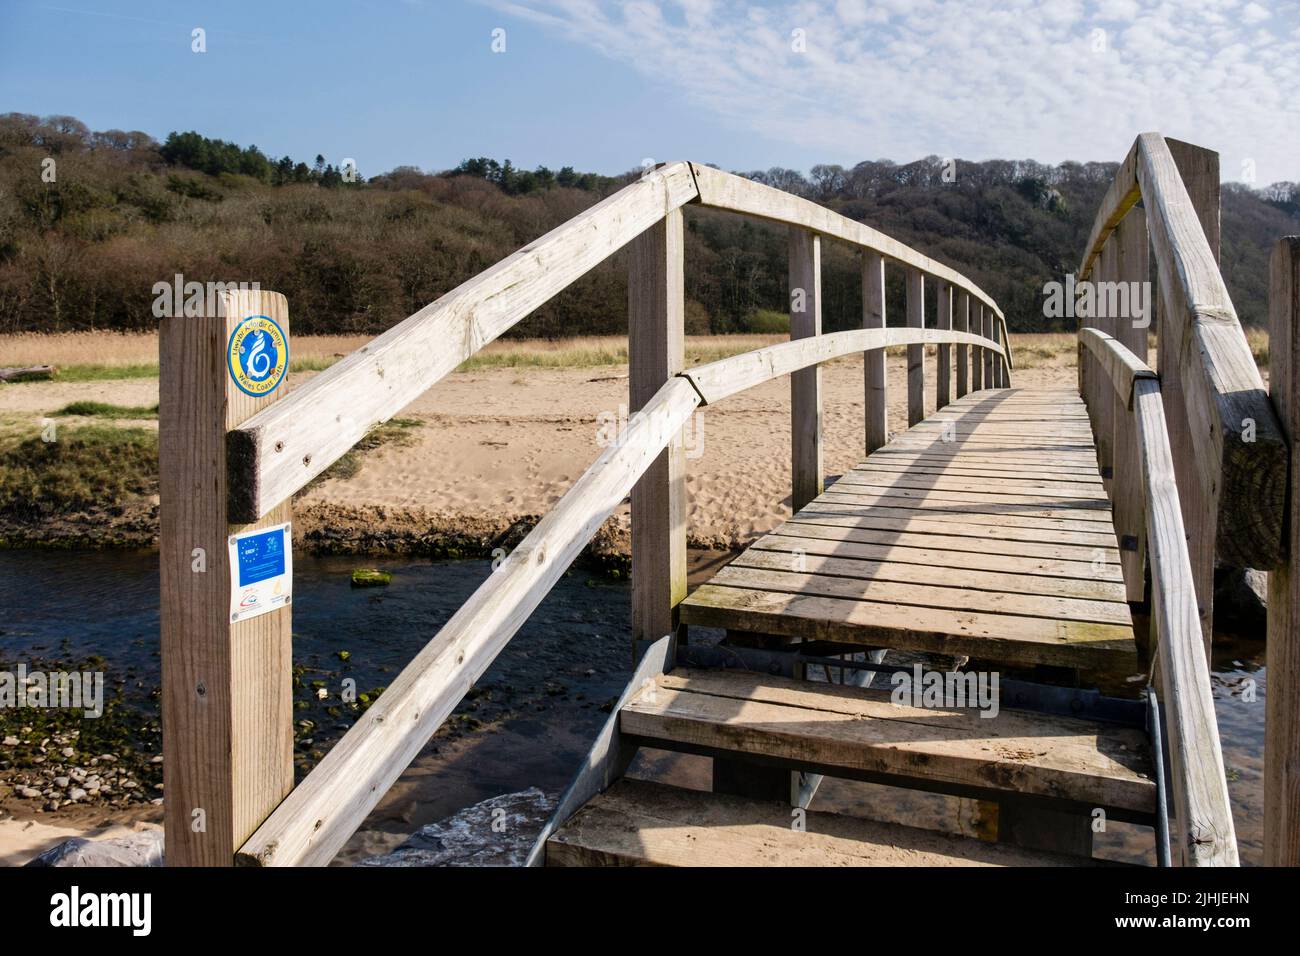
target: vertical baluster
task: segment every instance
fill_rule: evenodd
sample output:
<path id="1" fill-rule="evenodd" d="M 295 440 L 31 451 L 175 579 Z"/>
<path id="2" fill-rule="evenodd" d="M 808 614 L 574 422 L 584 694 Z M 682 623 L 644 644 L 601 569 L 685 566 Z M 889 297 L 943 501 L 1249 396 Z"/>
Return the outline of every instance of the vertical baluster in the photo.
<path id="1" fill-rule="evenodd" d="M 908 375 L 908 415 L 909 427 L 914 426 L 925 418 L 924 403 L 925 375 L 924 364 L 924 344 L 907 345 Z M 924 275 L 920 270 L 909 267 L 906 276 L 906 307 L 908 327 L 920 329 L 924 327 Z"/>
<path id="2" fill-rule="evenodd" d="M 936 380 L 936 409 L 942 409 L 951 403 L 951 345 L 940 342 L 937 347 Z M 937 284 L 937 326 L 939 330 L 950 331 L 952 327 L 952 308 L 953 290 L 949 283 L 940 280 Z"/>
<path id="3" fill-rule="evenodd" d="M 820 389 L 821 367 L 814 366 L 794 372 L 790 377 L 792 421 L 792 511 L 797 512 L 823 492 L 823 458 L 821 434 L 822 414 Z M 820 244 L 817 234 L 798 227 L 791 227 L 789 241 L 789 276 L 791 296 L 791 340 L 819 335 L 821 330 Z"/>
<path id="4" fill-rule="evenodd" d="M 866 352 L 864 359 L 865 395 L 865 437 L 866 453 L 870 454 L 888 442 L 888 402 L 886 349 Z M 882 256 L 867 250 L 863 257 L 863 328 L 886 328 L 885 277 L 885 264 Z"/>
<path id="5" fill-rule="evenodd" d="M 631 493 L 632 617 L 632 640 L 655 640 L 676 632 L 677 606 L 686 596 L 686 504 L 684 455 L 680 433 L 659 455 L 635 485 Z M 675 210 L 631 242 L 629 272 L 629 410 L 635 415 L 666 381 L 684 368 L 683 220 L 681 210 Z"/>
<path id="6" fill-rule="evenodd" d="M 956 396 L 959 400 L 969 392 L 969 347 L 965 344 L 956 346 Z M 957 331 L 970 332 L 970 299 L 967 292 L 961 291 L 958 296 L 956 308 L 955 327 Z"/>

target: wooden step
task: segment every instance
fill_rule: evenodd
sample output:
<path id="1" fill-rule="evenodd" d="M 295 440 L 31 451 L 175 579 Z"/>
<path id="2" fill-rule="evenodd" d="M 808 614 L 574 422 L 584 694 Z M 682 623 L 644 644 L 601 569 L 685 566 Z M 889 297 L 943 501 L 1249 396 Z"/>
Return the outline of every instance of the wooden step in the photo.
<path id="1" fill-rule="evenodd" d="M 795 829 L 789 806 L 624 778 L 586 804 L 547 841 L 547 866 L 1055 866 L 1091 865 L 1089 860 L 824 812 L 806 811 L 803 830 Z"/>
<path id="2" fill-rule="evenodd" d="M 1154 813 L 1156 797 L 1147 736 L 1137 728 L 1005 708 L 989 719 L 975 710 L 893 704 L 890 689 L 868 689 L 779 678 L 745 671 L 679 669 L 660 677 L 628 702 L 619 715 L 622 733 L 667 750 L 677 746 L 782 760 L 822 772 L 907 778 L 957 789 L 976 789 L 1068 800 L 1085 806 L 1145 813 Z"/>

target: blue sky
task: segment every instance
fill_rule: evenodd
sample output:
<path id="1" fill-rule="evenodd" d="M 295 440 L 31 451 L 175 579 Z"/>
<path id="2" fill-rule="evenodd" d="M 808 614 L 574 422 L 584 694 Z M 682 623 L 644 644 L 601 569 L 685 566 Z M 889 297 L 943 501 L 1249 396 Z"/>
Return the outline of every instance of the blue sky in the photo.
<path id="1" fill-rule="evenodd" d="M 1120 160 L 1137 132 L 1153 129 L 1220 150 L 1225 179 L 1300 180 L 1300 4 L 1234 0 L 810 0 L 780 4 L 709 0 L 379 0 L 375 2 L 150 2 L 0 0 L 0 111 L 72 114 L 94 128 L 141 129 L 161 138 L 172 129 L 191 129 L 300 159 L 353 157 L 364 175 L 407 164 L 438 170 L 475 155 L 614 173 L 654 160 L 689 158 L 741 169 L 937 156 Z M 206 30 L 207 53 L 191 52 L 191 29 Z M 492 52 L 493 29 L 505 30 L 505 53 Z"/>

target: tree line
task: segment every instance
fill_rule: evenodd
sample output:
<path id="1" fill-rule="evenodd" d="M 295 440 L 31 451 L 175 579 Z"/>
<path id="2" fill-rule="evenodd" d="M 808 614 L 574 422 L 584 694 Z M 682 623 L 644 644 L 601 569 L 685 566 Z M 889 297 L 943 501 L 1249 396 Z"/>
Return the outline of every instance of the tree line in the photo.
<path id="1" fill-rule="evenodd" d="M 531 170 L 486 157 L 468 158 L 453 169 L 429 172 L 407 165 L 364 179 L 352 165 L 318 156 L 312 164 L 190 132 L 173 132 L 161 143 L 140 131 L 92 131 L 73 117 L 0 114 L 0 331 L 152 328 L 152 286 L 181 272 L 187 281 L 251 281 L 288 295 L 295 332 L 380 332 L 634 179 L 641 170 L 610 176 L 540 166 Z M 1116 163 L 951 160 L 934 156 L 904 164 L 883 160 L 813 167 L 807 173 L 776 167 L 742 175 L 807 198 L 883 231 L 968 275 L 999 302 L 1013 331 L 1046 331 L 1063 327 L 1044 313 L 1042 287 L 1076 268 L 1095 213 L 1116 169 Z M 771 328 L 772 313 L 785 311 L 787 300 L 786 230 L 711 210 L 686 208 L 687 331 L 725 333 Z M 1284 182 L 1261 190 L 1225 184 L 1222 209 L 1223 271 L 1239 313 L 1247 324 L 1263 324 L 1267 314 L 1267 258 L 1273 240 L 1300 228 L 1300 189 Z M 626 329 L 626 254 L 620 252 L 517 326 L 511 334 L 548 337 L 619 333 Z M 861 318 L 860 265 L 855 253 L 830 241 L 823 246 L 823 323 L 828 330 L 853 327 Z M 902 314 L 902 275 L 889 274 L 889 321 Z"/>

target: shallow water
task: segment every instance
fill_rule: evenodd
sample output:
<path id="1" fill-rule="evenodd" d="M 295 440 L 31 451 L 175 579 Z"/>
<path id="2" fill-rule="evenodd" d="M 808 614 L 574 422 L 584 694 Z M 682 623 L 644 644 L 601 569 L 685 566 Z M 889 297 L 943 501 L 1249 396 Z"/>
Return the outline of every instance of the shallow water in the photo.
<path id="1" fill-rule="evenodd" d="M 478 682 L 479 696 L 459 706 L 448 731 L 435 738 L 376 810 L 350 848 L 353 855 L 387 849 L 411 830 L 487 797 L 536 786 L 555 792 L 566 784 L 631 672 L 628 633 L 631 588 L 575 569 L 566 575 Z M 35 659 L 74 661 L 96 654 L 105 659 L 106 678 L 124 677 L 144 695 L 159 683 L 157 553 L 0 551 L 0 661 L 10 664 Z M 352 676 L 359 690 L 385 686 L 491 572 L 486 561 L 435 562 L 404 559 L 368 559 L 363 563 L 393 572 L 392 584 L 384 588 L 352 589 L 349 574 L 361 559 L 303 556 L 294 556 L 294 664 L 305 667 L 304 678 Z M 1266 685 L 1262 641 L 1216 642 L 1213 685 L 1242 862 L 1257 863 L 1261 859 L 1263 730 Z M 319 732 L 315 747 L 325 747 L 343 731 L 341 723 Z M 322 724 L 330 721 L 311 709 L 307 715 Z M 1249 680 L 1254 682 L 1255 701 L 1246 700 Z"/>

